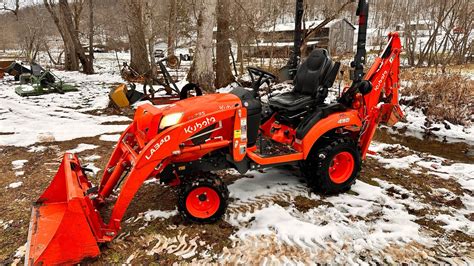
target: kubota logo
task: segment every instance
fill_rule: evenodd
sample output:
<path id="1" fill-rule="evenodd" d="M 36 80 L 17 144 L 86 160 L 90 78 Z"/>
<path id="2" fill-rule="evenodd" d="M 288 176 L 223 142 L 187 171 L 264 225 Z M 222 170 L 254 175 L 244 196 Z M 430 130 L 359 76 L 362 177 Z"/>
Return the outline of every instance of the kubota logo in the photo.
<path id="1" fill-rule="evenodd" d="M 145 156 L 148 161 L 156 151 L 158 151 L 161 146 L 165 143 L 169 142 L 170 141 L 170 137 L 171 136 L 167 135 L 164 137 L 158 142 L 150 149 L 150 154 Z"/>
<path id="2" fill-rule="evenodd" d="M 375 86 L 375 91 L 378 91 L 380 88 L 382 84 L 382 83 L 385 79 L 388 73 L 387 69 L 382 75 L 382 76 L 377 83 L 376 88 Z"/>
<path id="3" fill-rule="evenodd" d="M 191 133 L 198 131 L 207 127 L 213 123 L 217 122 L 216 121 L 215 117 L 206 117 L 205 121 L 197 122 L 193 125 L 188 126 L 184 128 L 184 132 L 188 134 Z"/>

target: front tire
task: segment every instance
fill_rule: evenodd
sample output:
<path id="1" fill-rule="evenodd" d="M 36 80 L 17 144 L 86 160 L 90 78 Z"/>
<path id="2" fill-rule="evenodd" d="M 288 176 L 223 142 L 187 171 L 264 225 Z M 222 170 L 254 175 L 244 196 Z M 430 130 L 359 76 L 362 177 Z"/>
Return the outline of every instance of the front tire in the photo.
<path id="1" fill-rule="evenodd" d="M 219 177 L 215 175 L 212 175 L 208 177 L 199 177 L 184 183 L 179 191 L 178 200 L 178 210 L 185 219 L 193 222 L 202 223 L 211 223 L 215 222 L 221 218 L 225 212 L 227 207 L 229 193 L 227 187 Z"/>
<path id="2" fill-rule="evenodd" d="M 328 143 L 324 144 L 320 147 L 312 149 L 306 160 L 301 165 L 302 172 L 309 186 L 316 192 L 328 195 L 331 194 L 337 194 L 349 190 L 352 185 L 355 181 L 361 169 L 361 157 L 359 149 L 353 140 L 348 138 L 340 138 Z"/>

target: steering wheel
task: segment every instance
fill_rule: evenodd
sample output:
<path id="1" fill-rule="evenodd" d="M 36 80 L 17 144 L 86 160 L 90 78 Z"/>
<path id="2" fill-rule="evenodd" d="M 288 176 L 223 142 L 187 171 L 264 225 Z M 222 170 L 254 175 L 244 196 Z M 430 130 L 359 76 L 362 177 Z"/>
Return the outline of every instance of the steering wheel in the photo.
<path id="1" fill-rule="evenodd" d="M 252 83 L 252 87 L 254 90 L 255 94 L 257 94 L 257 92 L 260 86 L 265 83 L 270 84 L 270 81 L 276 80 L 276 76 L 271 73 L 256 67 L 247 67 L 247 69 L 250 75 Z"/>

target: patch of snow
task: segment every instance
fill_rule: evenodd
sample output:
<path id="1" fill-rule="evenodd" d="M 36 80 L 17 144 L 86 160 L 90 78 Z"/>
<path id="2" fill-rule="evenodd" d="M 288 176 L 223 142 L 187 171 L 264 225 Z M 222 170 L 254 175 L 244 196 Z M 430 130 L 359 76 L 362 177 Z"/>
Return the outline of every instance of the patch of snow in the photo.
<path id="1" fill-rule="evenodd" d="M 119 134 L 115 134 L 111 135 L 102 135 L 98 138 L 103 141 L 118 142 L 119 139 L 121 135 Z"/>
<path id="2" fill-rule="evenodd" d="M 29 161 L 27 160 L 14 160 L 16 161 L 12 161 L 13 170 L 17 170 L 23 168 L 25 163 Z"/>
<path id="3" fill-rule="evenodd" d="M 144 213 L 144 220 L 146 221 L 150 221 L 154 220 L 158 218 L 162 219 L 166 219 L 176 215 L 178 214 L 178 211 L 176 210 L 171 211 L 153 210 L 149 210 Z"/>
<path id="4" fill-rule="evenodd" d="M 278 205 L 271 205 L 248 215 L 242 216 L 237 220 L 231 219 L 227 221 L 240 229 L 234 235 L 238 239 L 258 238 L 262 236 L 276 236 L 276 241 L 301 248 L 308 248 L 312 251 L 330 249 L 343 250 L 349 257 L 347 261 L 354 259 L 359 250 L 381 250 L 390 245 L 396 244 L 403 245 L 415 241 L 429 246 L 433 240 L 420 232 L 420 226 L 413 221 L 417 218 L 410 214 L 400 200 L 395 201 L 389 196 L 385 194 L 383 189 L 358 181 L 352 189 L 359 195 L 343 194 L 326 199 L 335 206 L 333 207 L 322 205 L 301 214 L 292 207 L 286 209 Z M 379 213 L 380 217 L 370 222 L 351 218 L 358 217 L 362 219 L 374 213 Z M 242 226 L 242 222 L 246 222 L 247 226 Z"/>
<path id="5" fill-rule="evenodd" d="M 86 161 L 95 161 L 101 158 L 101 156 L 97 155 L 93 154 L 95 155 L 88 156 L 83 159 Z"/>
<path id="6" fill-rule="evenodd" d="M 375 158 L 381 163 L 383 164 L 384 168 L 405 169 L 409 169 L 411 165 L 423 159 L 415 154 L 413 154 L 403 157 L 396 158 L 392 157 L 386 158 L 378 154 L 390 148 L 394 148 L 397 149 L 408 150 L 408 148 L 403 146 L 399 144 L 388 144 L 384 143 L 372 142 L 370 146 L 369 150 L 378 153 L 374 155 L 368 153 L 368 156 Z"/>
<path id="7" fill-rule="evenodd" d="M 425 125 L 426 121 L 426 117 L 420 109 L 416 109 L 411 107 L 402 106 L 407 122 L 403 122 L 399 121 L 394 127 L 398 129 L 406 128 L 408 130 L 403 134 L 423 139 L 424 132 L 428 130 L 433 134 L 441 139 L 445 139 L 452 142 L 466 141 L 470 143 L 474 143 L 474 124 L 470 126 L 455 125 L 447 121 L 443 122 L 448 125 L 449 129 L 442 123 L 432 123 L 428 129 Z M 392 129 L 388 129 L 392 131 Z"/>
<path id="8" fill-rule="evenodd" d="M 449 165 L 443 165 L 441 160 L 437 162 L 429 161 L 420 161 L 416 164 L 428 169 L 430 174 L 433 174 L 442 178 L 446 179 L 451 177 L 455 179 L 463 188 L 470 191 L 474 191 L 474 164 L 456 163 Z"/>
<path id="9" fill-rule="evenodd" d="M 443 228 L 449 231 L 459 231 L 464 232 L 469 235 L 474 236 L 474 223 L 462 215 L 458 215 L 454 216 L 446 214 L 441 214 L 434 218 L 435 221 L 439 221 L 446 224 L 442 226 Z"/>
<path id="10" fill-rule="evenodd" d="M 69 150 L 66 152 L 73 153 L 79 153 L 88 150 L 96 149 L 98 147 L 97 145 L 89 144 L 80 143 L 76 148 Z"/>
<path id="11" fill-rule="evenodd" d="M 101 169 L 95 166 L 94 163 L 88 163 L 88 164 L 83 167 L 90 169 L 91 171 L 92 169 L 93 174 L 96 175 L 97 175 L 100 170 L 101 172 Z"/>
<path id="12" fill-rule="evenodd" d="M 119 74 L 102 73 L 93 75 L 87 75 L 77 72 L 55 71 L 53 72 L 67 83 L 79 86 L 79 91 L 62 94 L 50 94 L 32 97 L 21 97 L 15 93 L 13 81 L 5 81 L 0 84 L 0 133 L 9 133 L 0 135 L 0 145 L 27 146 L 40 142 L 64 141 L 82 137 L 91 137 L 107 133 L 123 132 L 125 125 L 109 125 L 104 123 L 108 122 L 131 121 L 128 117 L 113 115 L 100 115 L 100 110 L 92 114 L 87 112 L 107 107 L 109 100 L 108 94 L 109 90 L 108 85 L 123 81 Z M 17 121 L 20 116 L 21 122 Z"/>
<path id="13" fill-rule="evenodd" d="M 19 187 L 23 185 L 23 182 L 21 181 L 17 181 L 19 182 L 14 182 L 8 185 L 7 188 L 14 189 Z"/>
<path id="14" fill-rule="evenodd" d="M 238 179 L 232 184 L 228 188 L 230 193 L 230 197 L 237 198 L 242 201 L 256 197 L 264 193 L 272 193 L 280 190 L 283 188 L 292 189 L 290 188 L 302 184 L 297 177 L 289 178 L 288 177 L 293 175 L 287 171 L 283 171 L 280 169 L 268 169 L 263 173 L 256 171 L 251 171 L 247 173 L 254 178 L 249 178 L 247 177 Z"/>
<path id="15" fill-rule="evenodd" d="M 4 230 L 8 228 L 13 222 L 13 220 L 5 221 L 4 221 L 0 219 L 0 228 L 3 228 Z"/>
<path id="16" fill-rule="evenodd" d="M 408 155 L 408 156 L 397 158 L 378 158 L 378 161 L 383 164 L 385 168 L 404 169 L 410 168 L 411 165 L 421 160 L 421 158 L 416 155 Z"/>
<path id="17" fill-rule="evenodd" d="M 15 171 L 15 176 L 23 176 L 24 175 L 24 171 Z"/>
<path id="18" fill-rule="evenodd" d="M 39 146 L 31 146 L 28 150 L 28 152 L 43 152 L 48 148 L 45 146 L 37 145 Z"/>
<path id="19" fill-rule="evenodd" d="M 11 265 L 19 265 L 25 256 L 27 247 L 27 243 L 26 243 L 22 246 L 21 246 L 16 250 L 14 255 L 14 259 Z"/>

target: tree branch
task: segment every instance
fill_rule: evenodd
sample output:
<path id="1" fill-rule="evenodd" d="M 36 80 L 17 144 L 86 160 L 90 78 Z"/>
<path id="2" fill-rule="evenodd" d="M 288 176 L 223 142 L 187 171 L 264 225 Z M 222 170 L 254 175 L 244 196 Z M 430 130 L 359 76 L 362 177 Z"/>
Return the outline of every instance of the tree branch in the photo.
<path id="1" fill-rule="evenodd" d="M 0 10 L 2 10 L 6 11 L 11 12 L 15 15 L 17 20 L 18 20 L 18 12 L 20 7 L 19 0 L 15 0 L 15 7 L 13 8 L 9 8 L 5 2 L 3 2 L 3 7 L 0 8 Z"/>

